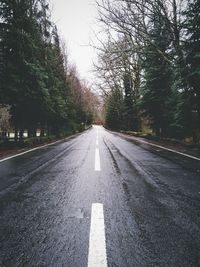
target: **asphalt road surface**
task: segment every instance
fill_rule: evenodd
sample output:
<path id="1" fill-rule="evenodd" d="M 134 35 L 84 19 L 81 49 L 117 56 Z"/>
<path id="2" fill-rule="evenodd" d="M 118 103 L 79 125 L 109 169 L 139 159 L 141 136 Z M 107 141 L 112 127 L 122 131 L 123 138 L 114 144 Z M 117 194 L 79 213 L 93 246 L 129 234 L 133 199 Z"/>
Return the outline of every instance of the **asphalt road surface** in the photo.
<path id="1" fill-rule="evenodd" d="M 200 161 L 123 137 L 107 131 L 103 127 L 98 126 L 65 141 L 58 143 L 0 162 L 0 267 L 15 267 L 20 266 L 77 267 L 97 267 L 172 266 L 181 267 L 200 266 Z"/>

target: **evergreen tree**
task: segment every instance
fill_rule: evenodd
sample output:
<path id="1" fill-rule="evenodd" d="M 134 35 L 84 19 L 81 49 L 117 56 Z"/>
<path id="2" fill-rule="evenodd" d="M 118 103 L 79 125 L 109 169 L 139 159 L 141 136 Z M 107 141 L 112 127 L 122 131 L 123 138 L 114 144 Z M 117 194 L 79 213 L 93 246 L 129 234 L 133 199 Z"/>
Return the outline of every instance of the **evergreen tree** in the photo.
<path id="1" fill-rule="evenodd" d="M 49 44 L 47 58 L 47 65 L 46 70 L 48 74 L 48 85 L 51 104 L 51 112 L 48 112 L 49 122 L 51 126 L 52 133 L 58 135 L 63 130 L 63 126 L 68 124 L 68 88 L 66 79 L 66 75 L 64 67 L 63 57 L 60 46 L 60 40 L 55 26 L 52 35 L 53 39 L 53 43 Z"/>
<path id="2" fill-rule="evenodd" d="M 200 140 L 200 2 L 197 0 L 189 1 L 188 8 L 186 15 L 187 18 L 186 23 L 187 34 L 188 40 L 187 38 L 185 49 L 186 47 L 186 58 L 188 69 L 188 73 L 187 77 L 189 86 L 189 92 L 188 92 L 190 99 L 190 103 L 192 108 L 192 112 L 193 126 L 192 124 L 194 142 Z"/>
<path id="3" fill-rule="evenodd" d="M 12 122 L 15 127 L 16 141 L 18 138 L 18 133 L 20 130 L 20 140 L 22 140 L 24 130 L 28 130 L 28 136 L 32 137 L 36 136 L 36 130 L 40 128 L 42 137 L 46 133 L 59 136 L 63 132 L 73 129 L 79 128 L 82 121 L 92 122 L 93 116 L 93 111 L 85 107 L 85 103 L 76 105 L 76 99 L 83 96 L 84 87 L 76 75 L 79 86 L 78 91 L 76 83 L 72 83 L 66 69 L 65 56 L 62 51 L 57 28 L 51 23 L 48 1 L 44 0 L 0 0 L 0 71 L 1 77 L 0 100 L 0 104 L 5 104 L 11 107 Z M 76 90 L 78 94 L 76 98 L 72 97 Z M 93 94 L 89 94 L 91 98 Z"/>
<path id="4" fill-rule="evenodd" d="M 123 124 L 123 128 L 126 130 L 133 130 L 134 128 L 134 117 L 133 100 L 133 84 L 132 80 L 131 75 L 130 73 L 126 73 L 125 72 L 123 81 L 124 85 L 124 109 L 123 118 L 124 116 Z"/>
<path id="5" fill-rule="evenodd" d="M 118 130 L 122 129 L 123 125 L 123 116 L 124 110 L 123 99 L 123 95 L 120 89 L 119 88 L 115 88 L 115 89 L 111 91 L 106 103 L 106 116 L 105 114 L 106 125 L 107 127 L 113 130 Z"/>
<path id="6" fill-rule="evenodd" d="M 169 64 L 163 57 L 160 53 L 158 53 L 155 47 L 159 48 L 164 54 L 168 48 L 169 44 L 168 33 L 162 19 L 155 14 L 154 20 L 152 21 L 151 38 L 151 43 L 148 44 L 145 50 L 144 68 L 145 72 L 145 84 L 143 90 L 143 95 L 141 103 L 146 115 L 149 116 L 152 122 L 152 127 L 155 133 L 159 135 L 166 135 L 169 133 L 170 117 L 170 105 L 169 105 L 171 94 L 171 69 Z"/>
<path id="7" fill-rule="evenodd" d="M 11 105 L 12 118 L 16 129 L 20 129 L 20 135 L 21 139 L 25 128 L 36 128 L 38 120 L 41 115 L 47 94 L 47 89 L 45 85 L 45 72 L 40 62 L 41 49 L 42 37 L 39 31 L 38 24 L 36 19 L 37 13 L 37 3 L 33 5 L 32 1 L 24 0 L 25 1 L 3 0 L 2 1 L 1 17 L 4 29 L 3 45 L 5 53 L 5 65 L 3 71 L 3 92 L 4 102 Z"/>

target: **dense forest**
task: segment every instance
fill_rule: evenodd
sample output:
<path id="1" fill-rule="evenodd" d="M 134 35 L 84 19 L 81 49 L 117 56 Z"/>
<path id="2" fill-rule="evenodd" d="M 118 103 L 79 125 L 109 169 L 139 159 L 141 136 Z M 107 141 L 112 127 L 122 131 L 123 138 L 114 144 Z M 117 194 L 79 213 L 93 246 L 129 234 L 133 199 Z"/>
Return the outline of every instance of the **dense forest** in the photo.
<path id="1" fill-rule="evenodd" d="M 200 142 L 200 4 L 198 0 L 144 0 L 140 1 L 134 0 L 98 0 L 97 5 L 99 13 L 99 24 L 102 30 L 102 34 L 97 34 L 99 45 L 94 44 L 98 51 L 98 61 L 95 66 L 98 86 L 103 93 L 104 103 L 103 113 L 106 127 L 115 130 L 142 132 L 150 132 L 159 136 L 176 138 L 181 139 L 190 138 L 195 142 Z M 60 37 L 56 26 L 51 19 L 49 4 L 48 0 L 0 0 L 0 125 L 1 137 L 6 139 L 11 131 L 15 133 L 15 141 L 23 140 L 24 132 L 31 138 L 39 134 L 41 137 L 48 136 L 60 136 L 70 132 L 81 131 L 85 126 L 92 123 L 97 114 L 98 98 L 86 83 L 81 81 L 75 67 L 69 63 L 67 51 L 64 43 Z"/>
<path id="2" fill-rule="evenodd" d="M 68 132 L 74 132 L 82 130 L 85 126 L 91 124 L 95 115 L 98 100 L 87 84 L 80 79 L 74 66 L 70 65 L 64 44 L 59 36 L 56 26 L 52 21 L 48 1 L 44 0 L 0 0 L 0 103 L 0 127 L 2 137 L 6 138 L 11 130 L 15 133 L 15 140 L 23 141 L 24 134 L 25 130 L 29 138 L 35 138 L 39 131 L 40 137 L 49 136 L 59 136 L 64 135 Z"/>
<path id="3" fill-rule="evenodd" d="M 105 101 L 105 105 L 104 109 L 106 126 L 111 129 L 117 130 L 142 131 L 148 130 L 159 136 L 183 139 L 190 138 L 195 142 L 200 142 L 200 0 L 194 0 L 121 0 L 117 1 L 107 0 L 98 1 L 99 18 L 99 22 L 103 30 L 102 33 L 103 39 L 97 37 L 99 43 L 98 48 L 99 53 L 98 62 L 96 65 L 96 72 L 99 78 L 99 85 L 103 93 Z"/>

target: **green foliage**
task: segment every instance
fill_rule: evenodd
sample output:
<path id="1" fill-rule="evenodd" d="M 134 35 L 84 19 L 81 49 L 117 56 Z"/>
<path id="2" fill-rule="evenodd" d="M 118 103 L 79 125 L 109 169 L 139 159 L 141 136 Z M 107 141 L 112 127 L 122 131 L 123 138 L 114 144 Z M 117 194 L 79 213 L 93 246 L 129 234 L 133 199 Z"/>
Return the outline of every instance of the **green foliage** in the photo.
<path id="1" fill-rule="evenodd" d="M 116 89 L 112 91 L 108 97 L 106 104 L 107 105 L 106 114 L 106 126 L 111 129 L 114 130 L 120 130 L 123 126 L 123 114 L 124 108 L 123 97 L 122 93 L 120 89 L 116 88 Z"/>
<path id="2" fill-rule="evenodd" d="M 170 117 L 170 107 L 169 103 L 172 95 L 171 86 L 171 68 L 169 64 L 157 50 L 155 50 L 155 45 L 164 54 L 168 48 L 168 39 L 167 32 L 165 26 L 161 20 L 155 16 L 155 20 L 152 22 L 151 39 L 152 37 L 151 43 L 146 46 L 145 53 L 144 67 L 145 73 L 145 83 L 142 94 L 141 107 L 144 109 L 145 115 L 150 117 L 152 123 L 152 127 L 155 133 L 159 135 L 169 135 Z"/>
<path id="3" fill-rule="evenodd" d="M 200 3 L 198 0 L 194 0 L 189 2 L 188 9 L 186 13 L 186 18 L 187 18 L 185 26 L 187 30 L 187 35 L 188 39 L 185 45 L 186 55 L 186 60 L 188 69 L 187 72 L 187 77 L 189 88 L 189 93 L 188 91 L 191 107 L 192 116 L 193 126 L 192 124 L 193 130 L 193 137 L 196 142 L 200 139 L 200 14 Z"/>
<path id="4" fill-rule="evenodd" d="M 133 88 L 133 84 L 131 76 L 131 74 L 126 73 L 124 76 L 124 93 L 125 93 L 124 98 L 124 102 L 123 121 L 123 128 L 127 130 L 137 130 L 138 128 L 138 123 L 135 117 L 134 102 Z"/>
<path id="5" fill-rule="evenodd" d="M 182 138 L 189 136 L 193 136 L 193 141 L 198 142 L 200 139 L 200 86 L 199 88 L 200 80 L 200 19 L 199 15 L 200 11 L 200 5 L 199 1 L 191 0 L 188 4 L 187 8 L 184 14 L 186 18 L 185 22 L 183 26 L 186 32 L 186 39 L 184 44 L 182 48 L 184 52 L 186 64 L 186 67 L 184 71 L 184 79 L 187 86 L 184 90 L 180 90 L 176 95 L 177 99 L 178 99 L 176 107 L 174 111 L 174 120 L 172 124 L 172 127 L 174 131 L 174 135 L 177 137 Z M 180 88 L 180 84 L 178 84 L 178 78 L 174 82 L 174 86 Z"/>
<path id="6" fill-rule="evenodd" d="M 22 142 L 24 129 L 28 130 L 28 137 L 35 137 L 37 128 L 41 128 L 42 136 L 45 132 L 49 135 L 61 136 L 63 132 L 76 131 L 80 126 L 84 116 L 86 123 L 92 123 L 93 119 L 93 111 L 85 111 L 85 105 L 76 105 L 76 101 L 73 95 L 77 85 L 74 83 L 70 83 L 70 78 L 65 67 L 64 56 L 62 51 L 59 37 L 56 26 L 51 22 L 48 2 L 45 0 L 32 1 L 28 0 L 19 1 L 11 0 L 0 0 L 0 57 L 3 62 L 0 66 L 1 81 L 0 96 L 0 104 L 6 104 L 11 106 L 12 123 L 17 133 L 20 132 L 20 137 Z M 81 94 L 82 86 L 77 76 L 76 77 L 80 85 L 79 95 Z"/>
<path id="7" fill-rule="evenodd" d="M 114 1 L 103 1 L 99 8 L 100 15 L 102 19 L 102 23 L 108 26 L 109 22 L 112 26 L 112 31 L 106 31 L 107 39 L 100 48 L 99 59 L 99 65 L 97 69 L 101 76 L 104 83 L 111 91 L 109 98 L 107 99 L 105 111 L 106 117 L 106 123 L 110 128 L 136 131 L 140 131 L 139 122 L 141 127 L 144 122 L 153 130 L 153 135 L 168 137 L 175 137 L 181 139 L 190 138 L 196 143 L 200 141 L 200 14 L 200 0 L 178 1 L 155 1 L 151 0 L 149 1 L 119 1 L 121 5 Z M 123 95 L 114 92 L 116 84 L 122 89 Z"/>

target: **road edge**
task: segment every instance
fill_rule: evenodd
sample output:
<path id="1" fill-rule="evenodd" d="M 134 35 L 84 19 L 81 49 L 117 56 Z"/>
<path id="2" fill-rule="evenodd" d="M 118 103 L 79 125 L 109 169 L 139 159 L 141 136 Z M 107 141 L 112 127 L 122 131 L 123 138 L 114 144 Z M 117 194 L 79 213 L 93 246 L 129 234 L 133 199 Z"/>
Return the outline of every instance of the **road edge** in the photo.
<path id="1" fill-rule="evenodd" d="M 26 154 L 36 150 L 38 150 L 52 145 L 64 142 L 65 141 L 67 141 L 78 136 L 87 131 L 91 129 L 92 128 L 89 128 L 81 132 L 74 134 L 68 136 L 55 141 L 38 146 L 26 149 L 22 149 L 20 150 L 16 153 L 10 153 L 10 156 L 9 154 L 4 157 L 4 156 L 0 158 L 0 163 L 1 163 L 10 159 Z"/>
<path id="2" fill-rule="evenodd" d="M 200 161 L 200 157 L 195 156 L 191 154 L 184 153 L 180 151 L 172 149 L 172 148 L 161 145 L 144 140 L 140 137 L 137 137 L 131 136 L 127 134 L 122 133 L 113 131 L 111 131 L 105 128 L 105 130 L 109 132 L 122 137 L 128 140 L 133 140 L 139 143 L 147 144 L 148 145 L 162 149 L 170 152 L 178 154 L 182 156 L 187 157 L 194 160 Z"/>

